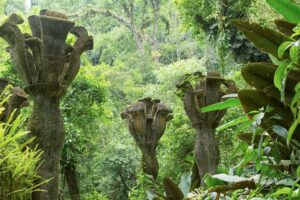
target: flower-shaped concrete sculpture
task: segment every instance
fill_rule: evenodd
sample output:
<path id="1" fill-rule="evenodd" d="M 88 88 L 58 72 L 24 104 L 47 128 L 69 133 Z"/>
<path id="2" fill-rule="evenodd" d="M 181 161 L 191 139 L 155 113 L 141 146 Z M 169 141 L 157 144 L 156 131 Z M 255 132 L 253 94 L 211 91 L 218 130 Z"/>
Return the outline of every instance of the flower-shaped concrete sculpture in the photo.
<path id="1" fill-rule="evenodd" d="M 202 179 L 207 172 L 212 174 L 216 173 L 217 167 L 219 163 L 219 159 L 220 155 L 219 150 L 218 143 L 215 137 L 215 131 L 225 113 L 225 110 L 208 112 L 209 113 L 201 113 L 200 111 L 203 107 L 220 102 L 223 95 L 237 92 L 236 84 L 232 81 L 223 79 L 218 72 L 208 72 L 206 77 L 195 73 L 196 83 L 194 87 L 189 80 L 184 80 L 182 83 L 177 85 L 178 90 L 183 93 L 182 98 L 183 98 L 184 108 L 187 115 L 191 121 L 193 126 L 197 132 L 197 136 L 195 146 L 195 158 L 199 173 L 200 179 Z M 227 88 L 226 92 L 221 90 L 221 85 L 224 84 Z"/>
<path id="2" fill-rule="evenodd" d="M 162 136 L 164 132 L 166 127 L 166 123 L 172 118 L 172 111 L 165 106 L 164 104 L 160 103 L 160 100 L 151 100 L 151 98 L 146 98 L 141 100 L 136 104 L 126 109 L 126 111 L 121 114 L 122 119 L 127 119 L 130 133 L 134 138 L 138 146 L 142 152 L 142 158 L 143 168 L 144 172 L 157 178 L 159 168 L 158 163 L 156 156 L 156 147 L 158 146 L 159 140 Z"/>
<path id="3" fill-rule="evenodd" d="M 53 178 L 49 183 L 43 185 L 41 188 L 48 192 L 38 192 L 33 195 L 33 199 L 49 200 L 58 200 L 58 169 L 61 151 L 64 140 L 64 126 L 59 107 L 61 97 L 65 94 L 66 90 L 78 73 L 80 66 L 80 55 L 87 50 L 92 49 L 93 45 L 93 39 L 84 27 L 75 27 L 74 22 L 67 20 L 66 16 L 60 13 L 46 10 L 42 10 L 39 16 L 32 15 L 28 18 L 32 34 L 22 34 L 17 25 L 23 23 L 23 19 L 17 15 L 12 14 L 0 28 L 0 36 L 9 43 L 8 51 L 9 51 L 14 65 L 20 77 L 25 85 L 25 91 L 32 97 L 34 102 L 33 111 L 29 127 L 32 135 L 36 137 L 35 143 L 39 148 L 43 150 L 43 162 L 38 171 L 43 180 Z M 66 38 L 69 33 L 73 34 L 77 37 L 77 41 L 72 45 L 66 43 Z"/>
<path id="4" fill-rule="evenodd" d="M 8 100 L 3 105 L 5 110 L 0 112 L 0 122 L 3 122 L 14 121 L 20 113 L 21 108 L 28 106 L 28 97 L 26 93 L 21 88 L 15 87 L 11 87 L 13 88 L 9 88 L 11 93 L 11 94 Z M 9 81 L 3 78 L 0 78 L 0 92 L 1 94 L 8 85 L 9 85 Z M 1 99 L 0 101 L 2 101 L 5 99 Z"/>

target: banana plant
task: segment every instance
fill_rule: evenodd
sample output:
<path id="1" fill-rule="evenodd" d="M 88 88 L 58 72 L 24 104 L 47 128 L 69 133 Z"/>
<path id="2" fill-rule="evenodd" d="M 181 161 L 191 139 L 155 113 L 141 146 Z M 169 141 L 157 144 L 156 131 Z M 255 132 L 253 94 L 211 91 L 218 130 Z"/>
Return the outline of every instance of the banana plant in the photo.
<path id="1" fill-rule="evenodd" d="M 299 101 L 300 93 L 300 73 L 299 40 L 300 30 L 296 23 L 300 23 L 299 11 L 300 13 L 300 7 L 286 0 L 267 0 L 268 3 L 285 17 L 285 20 L 276 20 L 275 24 L 278 30 L 274 30 L 269 28 L 263 27 L 258 24 L 239 19 L 232 21 L 232 24 L 240 31 L 261 51 L 269 54 L 274 64 L 260 62 L 248 64 L 241 69 L 243 79 L 253 88 L 238 91 L 238 96 L 245 113 L 254 113 L 263 107 L 265 108 L 270 107 L 269 111 L 265 113 L 259 125 L 265 130 L 274 141 L 279 144 L 282 156 L 288 158 L 293 148 L 287 148 L 286 141 L 294 147 L 299 149 L 300 129 L 298 125 L 300 121 L 300 114 L 299 110 L 300 100 Z M 253 120 L 254 114 L 248 114 L 249 118 Z M 247 138 L 244 133 L 240 138 Z"/>

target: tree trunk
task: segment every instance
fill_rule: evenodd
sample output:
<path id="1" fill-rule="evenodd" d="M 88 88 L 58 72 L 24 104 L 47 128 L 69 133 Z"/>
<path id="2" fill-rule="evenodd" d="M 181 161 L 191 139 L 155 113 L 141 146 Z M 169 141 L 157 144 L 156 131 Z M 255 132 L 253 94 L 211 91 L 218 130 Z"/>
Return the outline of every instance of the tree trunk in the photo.
<path id="1" fill-rule="evenodd" d="M 160 10 L 160 2 L 156 0 L 152 0 L 151 3 L 152 3 L 154 24 L 153 25 L 153 43 L 152 47 L 153 45 L 153 50 L 156 51 L 158 50 L 158 36 L 159 26 Z"/>
<path id="2" fill-rule="evenodd" d="M 76 168 L 74 164 L 72 163 L 68 163 L 64 168 L 64 172 L 66 180 L 68 185 L 69 191 L 70 196 L 72 200 L 80 200 L 80 194 L 78 184 L 79 186 L 77 179 L 76 172 Z"/>
<path id="3" fill-rule="evenodd" d="M 201 123 L 197 129 L 196 128 L 197 134 L 197 136 L 195 146 L 195 157 L 197 165 L 199 170 L 199 174 L 201 181 L 201 185 L 203 185 L 203 177 L 204 177 L 206 173 L 215 174 L 217 171 L 217 167 L 219 163 L 220 155 L 218 144 L 218 143 L 215 137 L 215 129 L 216 127 L 208 123 Z"/>
<path id="4" fill-rule="evenodd" d="M 58 200 L 58 174 L 60 157 L 63 144 L 64 140 L 64 126 L 59 107 L 60 99 L 59 97 L 51 97 L 51 95 L 35 94 L 33 99 L 34 103 L 32 116 L 30 120 L 29 129 L 32 135 L 36 137 L 33 145 L 38 145 L 38 148 L 43 151 L 42 158 L 42 163 L 38 170 L 38 174 L 44 179 L 38 182 L 43 181 L 47 179 L 52 179 L 46 184 L 42 185 L 39 189 L 43 189 L 49 192 L 37 192 L 33 193 L 33 200 Z"/>

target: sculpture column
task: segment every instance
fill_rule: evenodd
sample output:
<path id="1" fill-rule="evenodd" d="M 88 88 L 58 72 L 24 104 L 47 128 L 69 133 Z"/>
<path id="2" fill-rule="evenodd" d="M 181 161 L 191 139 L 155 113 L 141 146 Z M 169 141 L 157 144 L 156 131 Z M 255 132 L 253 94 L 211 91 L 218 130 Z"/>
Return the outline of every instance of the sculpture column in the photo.
<path id="1" fill-rule="evenodd" d="M 141 100 L 136 104 L 132 106 L 127 108 L 126 111 L 121 114 L 122 119 L 127 119 L 129 130 L 135 141 L 142 152 L 142 159 L 143 169 L 145 173 L 151 175 L 156 179 L 158 175 L 159 167 L 156 155 L 156 148 L 158 145 L 160 139 L 164 133 L 166 127 L 166 123 L 172 118 L 172 111 L 163 104 L 158 100 L 151 100 L 151 98 L 146 98 Z"/>
<path id="2" fill-rule="evenodd" d="M 5 109 L 0 115 L 0 122 L 9 122 L 9 120 L 13 121 L 19 116 L 21 108 L 28 106 L 28 97 L 26 93 L 20 88 L 16 87 L 11 87 L 13 88 L 9 88 L 11 92 L 11 96 L 10 97 L 3 105 Z M 0 78 L 0 92 L 1 94 L 8 85 L 9 85 L 9 81 L 3 78 Z M 1 101 L 3 100 L 2 98 Z"/>
<path id="3" fill-rule="evenodd" d="M 217 103 L 221 101 L 221 97 L 227 93 L 236 93 L 236 87 L 234 82 L 229 80 L 227 82 L 223 77 L 222 79 L 218 72 L 208 72 L 207 77 L 201 75 L 203 74 L 196 73 L 193 78 L 196 79 L 196 83 L 193 87 L 192 81 L 185 79 L 182 83 L 177 85 L 178 90 L 182 92 L 182 95 L 184 106 L 185 111 L 192 123 L 193 128 L 195 129 L 197 134 L 194 153 L 195 153 L 195 160 L 198 168 L 199 176 L 203 185 L 203 180 L 202 180 L 206 173 L 215 174 L 219 163 L 220 157 L 219 147 L 218 142 L 215 137 L 215 132 L 218 125 L 225 113 L 225 110 L 219 111 L 214 111 L 206 113 L 201 113 L 200 109 L 209 105 Z M 223 84 L 228 88 L 226 92 L 221 91 L 221 84 Z"/>
<path id="4" fill-rule="evenodd" d="M 42 180 L 53 179 L 47 183 L 42 185 L 38 188 L 47 192 L 36 192 L 32 195 L 34 200 L 58 200 L 58 170 L 61 151 L 64 141 L 64 126 L 59 107 L 61 98 L 65 93 L 68 87 L 76 76 L 80 67 L 80 55 L 87 50 L 92 49 L 93 45 L 93 39 L 84 27 L 74 27 L 74 22 L 68 20 L 64 14 L 52 11 L 42 10 L 39 16 L 32 15 L 28 18 L 32 34 L 22 34 L 17 25 L 23 23 L 23 19 L 17 15 L 13 14 L 7 20 L 0 28 L 0 36 L 8 42 L 9 46 L 8 50 L 18 73 L 25 85 L 25 90 L 32 98 L 34 103 L 33 108 L 33 112 L 29 124 L 29 128 L 31 135 L 37 137 L 33 145 L 37 145 L 43 152 L 42 157 L 43 161 L 37 171 L 42 178 Z M 69 33 L 73 34 L 78 38 L 73 46 L 66 44 L 66 38 Z"/>

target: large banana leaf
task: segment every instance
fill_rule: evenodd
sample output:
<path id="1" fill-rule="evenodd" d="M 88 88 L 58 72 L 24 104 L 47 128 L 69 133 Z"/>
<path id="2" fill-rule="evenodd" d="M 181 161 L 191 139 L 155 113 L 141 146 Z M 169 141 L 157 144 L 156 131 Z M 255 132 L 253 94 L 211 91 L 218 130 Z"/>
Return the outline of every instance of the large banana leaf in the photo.
<path id="1" fill-rule="evenodd" d="M 300 7 L 294 4 L 291 1 L 287 0 L 267 0 L 268 4 L 269 4 L 276 10 L 284 16 L 289 22 L 298 23 L 300 22 L 300 14 L 299 16 L 300 11 Z"/>
<path id="2" fill-rule="evenodd" d="M 292 112 L 281 103 L 266 95 L 265 93 L 258 91 L 250 89 L 243 89 L 238 92 L 238 95 L 245 113 L 249 113 L 253 111 L 256 111 L 267 106 L 269 106 L 274 109 L 273 110 L 265 114 L 261 124 L 261 127 L 268 131 L 275 125 L 279 125 L 287 129 L 292 125 L 293 120 L 293 116 Z M 298 127 L 293 136 L 293 139 L 300 140 L 300 127 Z M 247 115 L 251 117 L 252 119 L 252 115 Z M 278 117 L 273 117 L 276 116 Z"/>
<path id="3" fill-rule="evenodd" d="M 258 90 L 263 92 L 270 97 L 274 98 L 275 99 L 280 102 L 281 100 L 281 96 L 280 92 L 274 85 L 274 77 L 277 67 L 278 66 L 266 63 L 258 62 L 260 63 L 250 63 L 244 66 L 241 71 L 243 79 L 250 85 Z M 298 82 L 300 76 L 300 72 L 293 71 L 288 75 L 287 80 L 285 86 L 285 104 L 286 102 L 289 106 L 294 95 L 294 89 L 296 85 Z"/>
<path id="4" fill-rule="evenodd" d="M 278 49 L 281 44 L 286 41 L 291 40 L 286 36 L 276 31 L 266 28 L 262 27 L 259 25 L 255 23 L 249 23 L 248 21 L 242 20 L 233 20 L 232 23 L 235 27 L 243 33 L 258 49 L 273 56 L 278 58 Z M 288 54 L 287 53 L 282 57 L 284 58 L 288 58 Z"/>
<path id="5" fill-rule="evenodd" d="M 297 26 L 297 24 L 289 22 L 282 20 L 275 20 L 275 23 L 280 32 L 288 36 L 291 36 L 294 32 L 293 33 L 293 28 Z"/>

